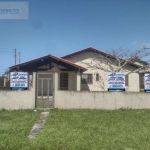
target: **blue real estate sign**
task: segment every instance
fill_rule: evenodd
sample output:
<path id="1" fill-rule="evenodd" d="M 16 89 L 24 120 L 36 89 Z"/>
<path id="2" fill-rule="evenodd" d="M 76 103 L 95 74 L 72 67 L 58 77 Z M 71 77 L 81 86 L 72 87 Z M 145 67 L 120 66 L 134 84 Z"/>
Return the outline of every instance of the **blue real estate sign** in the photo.
<path id="1" fill-rule="evenodd" d="M 10 75 L 10 87 L 13 91 L 14 88 L 14 90 L 23 89 L 27 89 L 28 87 L 28 73 L 26 72 L 11 72 Z"/>
<path id="2" fill-rule="evenodd" d="M 125 73 L 122 73 L 118 72 L 120 73 L 115 72 L 113 73 L 108 73 L 108 91 L 125 91 Z"/>
<path id="3" fill-rule="evenodd" d="M 144 88 L 145 92 L 150 92 L 150 74 L 145 74 L 144 77 Z"/>

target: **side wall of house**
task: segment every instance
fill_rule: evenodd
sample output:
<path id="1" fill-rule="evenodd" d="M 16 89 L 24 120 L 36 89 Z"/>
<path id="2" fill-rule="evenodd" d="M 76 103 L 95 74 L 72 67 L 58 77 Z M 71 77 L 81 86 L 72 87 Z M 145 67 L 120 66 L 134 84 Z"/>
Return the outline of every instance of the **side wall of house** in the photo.
<path id="1" fill-rule="evenodd" d="M 33 83 L 31 88 L 29 89 L 31 90 L 23 91 L 0 91 L 0 109 L 10 109 L 8 110 L 17 109 L 31 109 L 35 108 L 35 85 L 36 77 L 36 73 L 33 73 Z"/>
<path id="2" fill-rule="evenodd" d="M 74 56 L 67 58 L 66 59 L 74 63 L 82 66 L 86 68 L 88 68 L 88 70 L 83 73 L 86 74 L 91 74 L 93 75 L 93 79 L 92 83 L 85 84 L 81 84 L 81 90 L 84 91 L 107 91 L 108 84 L 107 77 L 108 72 L 103 71 L 103 70 L 88 66 L 91 64 L 93 67 L 94 65 L 94 64 L 103 66 L 104 67 L 108 68 L 110 66 L 108 66 L 101 61 L 96 64 L 95 61 L 92 61 L 95 59 L 95 55 L 92 54 L 92 52 L 82 52 L 84 53 L 77 54 Z M 131 73 L 128 77 L 128 80 L 130 83 L 126 88 L 127 91 L 139 91 L 139 75 L 135 73 Z M 134 71 L 136 68 L 130 65 L 124 68 L 124 72 L 127 73 L 131 71 Z M 100 76 L 100 80 L 98 81 L 96 81 L 96 76 L 97 72 Z M 98 58 L 98 54 L 99 55 L 98 53 L 96 57 Z M 99 57 L 101 59 L 103 58 L 101 57 Z M 104 59 L 106 59 L 105 57 Z"/>

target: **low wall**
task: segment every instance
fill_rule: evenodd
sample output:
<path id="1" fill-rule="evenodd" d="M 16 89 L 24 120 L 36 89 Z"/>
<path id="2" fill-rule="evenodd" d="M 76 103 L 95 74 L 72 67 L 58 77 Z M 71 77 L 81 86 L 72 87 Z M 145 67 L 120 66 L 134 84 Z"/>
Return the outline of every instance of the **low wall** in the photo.
<path id="1" fill-rule="evenodd" d="M 73 108 L 83 108 L 102 109 L 111 109 L 128 108 L 139 109 L 146 108 L 150 108 L 150 93 L 138 92 L 97 92 L 79 91 L 56 91 L 55 98 L 55 108 L 68 108 L 66 109 Z"/>
<path id="2" fill-rule="evenodd" d="M 36 74 L 34 71 L 33 76 L 33 81 L 32 79 L 33 84 L 32 87 L 29 87 L 29 90 L 25 91 L 9 91 L 5 90 L 5 91 L 0 90 L 0 109 L 11 109 L 9 110 L 18 109 L 31 109 L 35 108 L 35 84 L 36 78 Z"/>
<path id="3" fill-rule="evenodd" d="M 0 109 L 11 109 L 9 110 L 18 109 L 30 109 L 35 108 L 35 93 L 32 89 L 31 91 L 0 91 Z"/>

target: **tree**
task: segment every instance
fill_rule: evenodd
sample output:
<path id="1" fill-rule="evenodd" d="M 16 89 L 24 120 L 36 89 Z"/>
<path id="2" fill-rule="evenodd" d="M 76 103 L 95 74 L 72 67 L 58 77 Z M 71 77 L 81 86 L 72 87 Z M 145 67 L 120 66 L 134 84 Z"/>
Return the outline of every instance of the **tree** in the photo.
<path id="1" fill-rule="evenodd" d="M 97 52 L 91 52 L 92 57 L 90 63 L 88 62 L 82 62 L 89 68 L 94 69 L 98 69 L 102 70 L 106 72 L 124 72 L 125 70 L 125 66 L 132 64 L 136 65 L 137 64 L 137 69 L 133 71 L 131 71 L 128 73 L 134 72 L 143 71 L 150 68 L 150 65 L 148 60 L 143 61 L 142 59 L 147 57 L 150 56 L 150 46 L 146 45 L 148 46 L 144 46 L 138 50 L 134 51 L 133 51 L 126 49 L 121 48 L 117 49 L 113 49 L 106 53 L 103 53 L 99 55 L 98 56 Z M 141 65 L 140 63 L 136 64 L 138 63 L 136 62 L 141 62 Z"/>
<path id="2" fill-rule="evenodd" d="M 2 76 L 8 76 L 10 72 L 10 69 L 6 69 L 4 73 L 3 72 Z"/>

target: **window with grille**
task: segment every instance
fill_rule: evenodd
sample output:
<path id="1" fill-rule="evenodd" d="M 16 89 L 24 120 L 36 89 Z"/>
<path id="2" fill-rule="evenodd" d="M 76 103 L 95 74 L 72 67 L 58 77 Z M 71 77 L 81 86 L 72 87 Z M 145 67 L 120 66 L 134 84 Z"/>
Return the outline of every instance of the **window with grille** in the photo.
<path id="1" fill-rule="evenodd" d="M 60 73 L 60 90 L 68 90 L 68 73 Z"/>
<path id="2" fill-rule="evenodd" d="M 92 74 L 83 74 L 81 80 L 81 84 L 88 84 L 86 83 L 91 84 L 93 83 L 93 81 Z"/>

